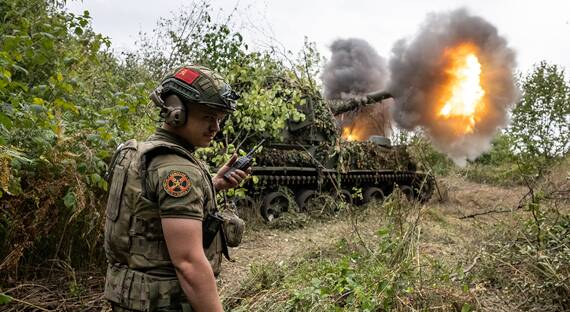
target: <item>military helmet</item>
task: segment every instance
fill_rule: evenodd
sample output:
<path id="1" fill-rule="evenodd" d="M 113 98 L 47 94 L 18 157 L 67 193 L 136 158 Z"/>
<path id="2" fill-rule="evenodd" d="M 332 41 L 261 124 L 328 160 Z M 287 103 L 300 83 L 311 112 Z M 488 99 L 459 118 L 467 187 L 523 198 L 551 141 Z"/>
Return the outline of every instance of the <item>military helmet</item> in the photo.
<path id="1" fill-rule="evenodd" d="M 153 95 L 161 98 L 164 102 L 168 96 L 174 94 L 178 96 L 185 103 L 199 103 L 215 109 L 227 112 L 235 111 L 237 95 L 225 81 L 220 74 L 206 67 L 198 65 L 190 65 L 177 68 L 163 79 L 160 85 L 151 95 L 151 99 L 155 102 L 160 99 L 153 98 Z"/>

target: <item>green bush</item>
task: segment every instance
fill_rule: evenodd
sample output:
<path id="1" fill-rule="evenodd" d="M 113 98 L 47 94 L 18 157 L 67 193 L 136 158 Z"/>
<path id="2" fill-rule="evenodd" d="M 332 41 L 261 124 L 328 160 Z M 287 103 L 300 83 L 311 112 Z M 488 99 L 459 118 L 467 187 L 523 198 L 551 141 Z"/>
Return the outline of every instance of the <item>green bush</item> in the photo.
<path id="1" fill-rule="evenodd" d="M 146 135 L 152 127 L 152 122 L 141 123 L 137 120 L 144 116 L 147 103 L 148 78 L 146 74 L 128 60 L 120 61 L 107 50 L 111 42 L 91 30 L 89 12 L 77 15 L 62 11 L 62 2 L 35 0 L 30 1 L 8 0 L 0 4 L 1 33 L 0 50 L 0 166 L 2 174 L 0 196 L 2 203 L 0 219 L 0 260 L 3 275 L 16 275 L 15 268 L 25 271 L 28 264 L 36 266 L 47 259 L 64 259 L 78 265 L 94 263 L 101 259 L 101 244 L 102 214 L 107 183 L 103 178 L 109 156 L 117 144 L 128 137 Z"/>

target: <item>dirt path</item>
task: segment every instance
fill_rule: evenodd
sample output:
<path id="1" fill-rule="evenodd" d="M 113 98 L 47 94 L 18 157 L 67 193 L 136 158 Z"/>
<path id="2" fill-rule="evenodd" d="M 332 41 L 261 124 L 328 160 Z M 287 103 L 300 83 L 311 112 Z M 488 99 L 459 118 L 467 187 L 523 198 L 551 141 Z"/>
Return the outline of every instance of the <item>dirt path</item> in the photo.
<path id="1" fill-rule="evenodd" d="M 450 177 L 440 182 L 441 189 L 448 199 L 443 203 L 433 200 L 428 204 L 431 208 L 422 224 L 421 254 L 433 257 L 445 257 L 452 262 L 466 263 L 478 247 L 479 239 L 490 226 L 503 221 L 500 215 L 492 214 L 479 216 L 475 218 L 459 219 L 463 216 L 493 210 L 507 210 L 516 207 L 519 199 L 524 195 L 524 189 L 520 187 L 509 189 L 467 182 L 460 178 Z M 304 228 L 295 230 L 265 229 L 247 232 L 240 246 L 230 251 L 236 261 L 232 263 L 224 261 L 220 281 L 221 296 L 231 294 L 245 278 L 253 264 L 285 261 L 311 250 L 336 243 L 342 237 L 352 237 L 355 233 L 350 221 L 347 217 L 324 222 L 311 224 Z M 358 228 L 361 235 L 373 235 L 378 225 L 378 215 L 372 211 L 365 220 L 359 221 Z"/>
<path id="2" fill-rule="evenodd" d="M 224 261 L 221 275 L 221 295 L 231 293 L 248 274 L 252 265 L 271 262 L 279 263 L 281 261 L 285 261 L 302 252 L 333 243 L 344 236 L 349 235 L 353 232 L 349 220 L 345 219 L 341 220 L 333 220 L 328 222 L 312 224 L 305 228 L 293 230 L 269 229 L 265 229 L 247 232 L 240 246 L 231 250 L 231 255 L 235 260 L 235 262 Z"/>

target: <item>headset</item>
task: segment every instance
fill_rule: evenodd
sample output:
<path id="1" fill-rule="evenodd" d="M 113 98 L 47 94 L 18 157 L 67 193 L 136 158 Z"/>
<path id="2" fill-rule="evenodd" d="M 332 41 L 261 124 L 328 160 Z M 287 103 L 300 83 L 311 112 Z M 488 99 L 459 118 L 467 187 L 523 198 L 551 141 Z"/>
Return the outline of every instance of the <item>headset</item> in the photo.
<path id="1" fill-rule="evenodd" d="M 160 115 L 164 120 L 167 124 L 173 127 L 182 127 L 186 122 L 186 107 L 182 101 L 179 96 L 173 93 L 167 96 L 166 101 L 162 99 L 161 95 L 163 92 L 163 87 L 159 86 L 150 94 L 150 98 L 157 107 L 161 108 Z"/>

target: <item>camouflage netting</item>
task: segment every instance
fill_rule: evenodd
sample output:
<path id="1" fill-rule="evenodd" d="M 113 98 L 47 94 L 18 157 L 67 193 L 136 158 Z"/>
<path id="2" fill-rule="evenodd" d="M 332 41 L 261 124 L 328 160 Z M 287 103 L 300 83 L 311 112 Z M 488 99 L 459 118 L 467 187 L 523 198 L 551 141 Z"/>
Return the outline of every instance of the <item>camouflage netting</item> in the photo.
<path id="1" fill-rule="evenodd" d="M 389 148 L 381 146 L 371 142 L 350 142 L 342 140 L 339 142 L 340 148 L 338 167 L 339 172 L 346 172 L 350 170 L 407 170 L 414 169 L 411 159 L 405 147 L 398 146 Z"/>
<path id="2" fill-rule="evenodd" d="M 261 152 L 256 155 L 256 162 L 257 166 L 284 166 L 307 167 L 314 167 L 316 164 L 312 157 L 311 157 L 309 153 L 303 150 L 284 150 L 273 148 L 264 148 Z"/>
<path id="3" fill-rule="evenodd" d="M 329 138 L 329 143 L 333 143 L 335 138 L 340 135 L 339 131 L 336 125 L 336 121 L 334 118 L 330 109 L 327 105 L 326 102 L 320 99 L 314 105 L 315 123 L 315 127 L 319 129 L 325 136 Z"/>
<path id="4" fill-rule="evenodd" d="M 332 169 L 336 169 L 344 173 L 350 170 L 392 170 L 396 171 L 405 170 L 415 170 L 414 165 L 405 147 L 398 146 L 389 148 L 381 146 L 371 142 L 349 142 L 342 139 L 335 145 L 320 143 L 312 157 L 307 150 L 284 150 L 273 148 L 266 148 L 256 156 L 256 162 L 258 166 L 272 166 L 277 167 L 281 166 L 298 167 L 317 167 L 321 165 Z"/>
<path id="5" fill-rule="evenodd" d="M 331 145 L 334 144 L 335 140 L 340 134 L 336 124 L 336 122 L 328 106 L 322 99 L 317 96 L 305 98 L 306 102 L 304 106 L 300 108 L 305 115 L 305 120 L 300 123 L 306 123 L 306 125 L 295 130 L 296 131 L 285 130 L 284 138 L 286 143 L 297 145 L 298 144 L 315 144 L 315 142 L 325 142 Z"/>

